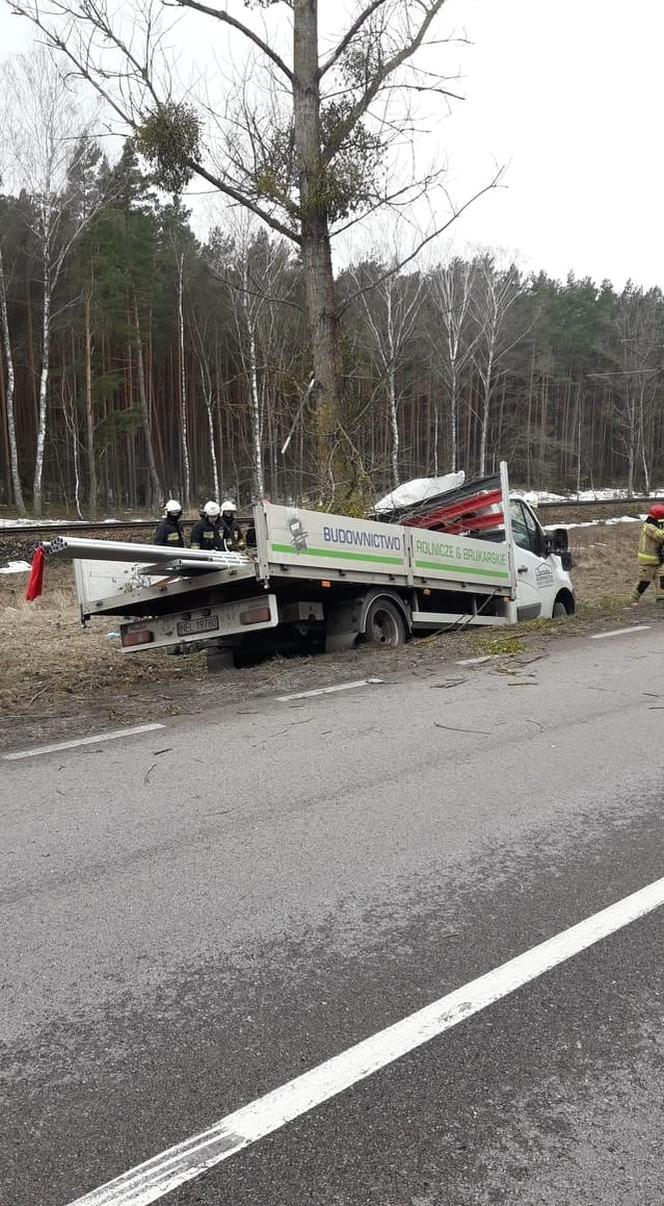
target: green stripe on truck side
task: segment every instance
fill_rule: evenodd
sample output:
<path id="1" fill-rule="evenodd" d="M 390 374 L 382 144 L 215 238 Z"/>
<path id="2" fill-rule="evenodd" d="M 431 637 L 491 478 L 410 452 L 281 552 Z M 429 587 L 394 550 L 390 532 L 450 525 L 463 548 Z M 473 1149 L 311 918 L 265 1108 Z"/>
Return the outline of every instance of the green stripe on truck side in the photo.
<path id="1" fill-rule="evenodd" d="M 405 569 L 403 558 L 350 552 L 339 550 L 316 548 L 310 548 L 298 553 L 291 545 L 274 544 L 270 546 L 274 553 L 284 553 L 301 557 L 307 556 L 312 557 L 322 557 L 330 559 L 339 559 L 357 561 L 368 563 L 377 563 L 398 566 Z"/>
<path id="2" fill-rule="evenodd" d="M 416 560 L 414 565 L 418 569 L 424 569 L 448 571 L 455 574 L 457 578 L 467 575 L 471 575 L 509 580 L 509 573 L 493 569 L 485 569 L 470 567 L 463 563 L 450 564 L 430 561 Z"/>

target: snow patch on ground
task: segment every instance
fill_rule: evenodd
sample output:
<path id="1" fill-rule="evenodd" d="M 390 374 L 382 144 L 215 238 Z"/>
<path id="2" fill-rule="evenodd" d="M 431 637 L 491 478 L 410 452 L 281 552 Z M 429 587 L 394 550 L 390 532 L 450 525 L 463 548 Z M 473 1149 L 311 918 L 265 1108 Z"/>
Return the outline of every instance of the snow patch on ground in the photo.
<path id="1" fill-rule="evenodd" d="M 5 529 L 10 530 L 16 527 L 35 527 L 39 528 L 48 527 L 68 526 L 73 527 L 79 523 L 88 521 L 57 519 L 35 519 L 18 517 L 16 518 L 6 518 L 0 519 L 0 531 Z M 108 518 L 98 521 L 101 524 L 116 524 L 123 522 L 116 518 Z"/>
<path id="2" fill-rule="evenodd" d="M 564 527 L 567 530 L 584 528 L 612 526 L 623 524 L 638 524 L 644 522 L 646 518 L 646 513 L 639 516 L 630 516 L 612 517 L 608 519 L 600 519 L 566 524 L 562 523 L 550 525 L 544 525 L 544 531 L 554 531 L 558 528 Z"/>
<path id="3" fill-rule="evenodd" d="M 0 574 L 6 574 L 4 575 L 24 573 L 30 572 L 31 567 L 26 561 L 13 561 L 4 566 L 0 566 Z"/>
<path id="4" fill-rule="evenodd" d="M 541 503 L 606 502 L 618 501 L 620 500 L 627 501 L 629 496 L 624 488 L 607 488 L 598 490 L 583 490 L 578 493 L 568 494 L 558 494 L 547 491 L 530 491 L 524 492 L 520 495 L 531 505 L 536 506 Z M 647 497 L 664 497 L 664 488 L 660 488 L 650 492 Z M 646 496 L 641 494 L 636 494 L 632 496 L 635 501 Z"/>

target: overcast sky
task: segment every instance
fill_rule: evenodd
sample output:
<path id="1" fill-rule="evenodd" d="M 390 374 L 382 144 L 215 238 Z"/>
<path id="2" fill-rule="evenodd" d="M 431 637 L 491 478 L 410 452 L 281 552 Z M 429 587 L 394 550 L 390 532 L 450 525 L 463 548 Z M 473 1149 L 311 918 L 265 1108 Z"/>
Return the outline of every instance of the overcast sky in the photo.
<path id="1" fill-rule="evenodd" d="M 448 0 L 439 31 L 465 31 L 472 45 L 440 48 L 441 68 L 447 75 L 459 68 L 463 76 L 458 88 L 466 97 L 439 126 L 440 151 L 449 161 L 449 184 L 458 203 L 489 179 L 497 163 L 507 165 L 504 188 L 485 197 L 459 222 L 455 237 L 461 249 L 467 244 L 498 247 L 517 254 L 523 266 L 563 277 L 570 271 L 622 284 L 629 277 L 644 285 L 664 284 L 664 223 L 662 149 L 664 6 L 657 0 L 523 0 Z M 31 26 L 11 14 L 4 0 L 0 0 L 0 45 L 5 53 L 30 48 Z M 189 14 L 189 48 L 201 46 L 212 32 L 208 24 L 202 41 L 200 17 Z M 320 0 L 322 7 L 337 6 L 338 0 Z"/>

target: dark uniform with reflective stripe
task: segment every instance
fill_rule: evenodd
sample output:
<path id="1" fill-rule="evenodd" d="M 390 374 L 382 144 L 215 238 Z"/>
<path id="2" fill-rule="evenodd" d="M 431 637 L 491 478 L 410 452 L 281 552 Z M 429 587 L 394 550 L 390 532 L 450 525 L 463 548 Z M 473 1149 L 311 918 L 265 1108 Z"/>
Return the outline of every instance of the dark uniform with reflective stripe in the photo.
<path id="1" fill-rule="evenodd" d="M 227 519 L 222 515 L 220 526 L 220 534 L 223 546 L 228 551 L 237 551 L 244 550 L 246 546 L 242 531 L 240 527 L 233 517 Z"/>
<path id="2" fill-rule="evenodd" d="M 168 514 L 159 524 L 155 533 L 154 542 L 155 545 L 165 545 L 172 548 L 175 547 L 184 548 L 185 545 L 183 529 L 179 518 Z"/>
<path id="3" fill-rule="evenodd" d="M 202 518 L 193 525 L 191 533 L 190 546 L 193 549 L 199 549 L 207 551 L 221 551 L 224 547 L 220 533 L 220 527 L 218 521 L 211 525 L 207 518 Z"/>

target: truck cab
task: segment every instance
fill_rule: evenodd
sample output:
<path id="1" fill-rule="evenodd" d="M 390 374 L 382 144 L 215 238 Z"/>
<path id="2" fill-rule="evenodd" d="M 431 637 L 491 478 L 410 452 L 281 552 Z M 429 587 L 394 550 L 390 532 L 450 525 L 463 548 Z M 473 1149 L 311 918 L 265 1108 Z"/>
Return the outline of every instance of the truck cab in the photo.
<path id="1" fill-rule="evenodd" d="M 567 532 L 563 527 L 550 532 L 545 531 L 528 503 L 521 497 L 512 495 L 510 499 L 510 517 L 516 576 L 516 599 L 506 604 L 510 621 L 523 621 L 540 618 L 558 618 L 575 613 L 575 595 L 569 572 L 572 566 L 572 558 L 568 546 Z"/>

